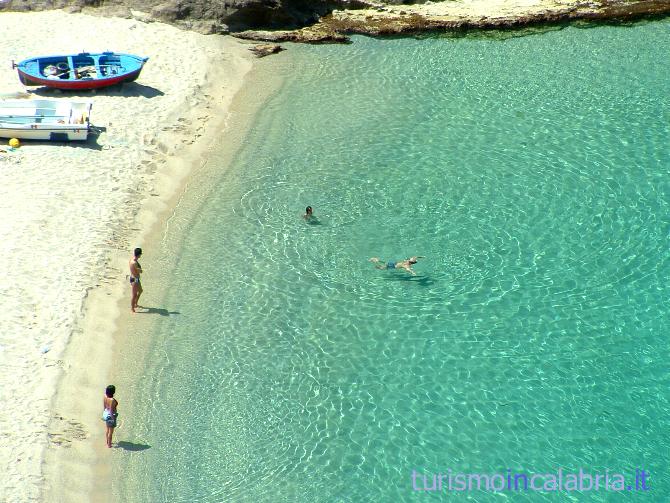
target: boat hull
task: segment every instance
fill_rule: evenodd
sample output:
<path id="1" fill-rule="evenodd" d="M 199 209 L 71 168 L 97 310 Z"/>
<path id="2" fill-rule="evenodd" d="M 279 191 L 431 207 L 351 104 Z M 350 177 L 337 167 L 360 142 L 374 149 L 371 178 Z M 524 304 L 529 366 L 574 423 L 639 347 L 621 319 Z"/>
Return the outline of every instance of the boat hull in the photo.
<path id="1" fill-rule="evenodd" d="M 66 127 L 60 128 L 54 127 L 32 128 L 7 124 L 0 122 L 0 138 L 14 138 L 28 140 L 61 141 L 83 141 L 87 140 L 89 129 L 83 126 L 78 128 L 74 127 Z"/>
<path id="2" fill-rule="evenodd" d="M 27 86 L 44 86 L 56 89 L 67 90 L 78 90 L 97 89 L 134 81 L 140 76 L 141 69 L 128 74 L 105 79 L 77 80 L 72 81 L 40 78 L 28 74 L 18 69 L 20 81 Z"/>
<path id="3" fill-rule="evenodd" d="M 106 79 L 76 80 L 66 80 L 46 79 L 33 76 L 19 70 L 19 79 L 24 86 L 43 86 L 50 87 L 54 89 L 98 89 L 102 87 L 107 87 L 134 81 L 140 76 L 141 69 L 126 75 L 119 75 Z"/>

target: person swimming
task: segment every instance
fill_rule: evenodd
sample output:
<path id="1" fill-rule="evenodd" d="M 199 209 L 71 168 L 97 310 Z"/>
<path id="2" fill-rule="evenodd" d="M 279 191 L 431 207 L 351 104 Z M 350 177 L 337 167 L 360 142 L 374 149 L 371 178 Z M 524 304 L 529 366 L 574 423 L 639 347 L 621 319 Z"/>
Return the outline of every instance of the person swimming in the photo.
<path id="1" fill-rule="evenodd" d="M 307 206 L 305 210 L 305 214 L 303 216 L 303 220 L 304 218 L 307 223 L 314 224 L 320 224 L 319 220 L 316 217 L 313 213 L 313 209 L 311 206 Z"/>
<path id="2" fill-rule="evenodd" d="M 417 275 L 412 269 L 412 265 L 416 264 L 419 258 L 426 258 L 422 256 L 413 256 L 404 260 L 396 261 L 389 261 L 383 262 L 377 257 L 373 257 L 368 260 L 375 264 L 375 268 L 384 270 L 397 269 L 403 269 L 413 275 Z"/>

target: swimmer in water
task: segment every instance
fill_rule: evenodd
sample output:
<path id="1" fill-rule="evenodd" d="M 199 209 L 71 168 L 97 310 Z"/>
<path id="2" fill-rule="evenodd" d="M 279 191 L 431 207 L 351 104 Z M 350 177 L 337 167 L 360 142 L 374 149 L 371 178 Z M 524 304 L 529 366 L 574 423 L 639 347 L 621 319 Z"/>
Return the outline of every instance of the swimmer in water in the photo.
<path id="1" fill-rule="evenodd" d="M 376 268 L 384 270 L 389 269 L 403 269 L 413 275 L 416 275 L 415 271 L 412 270 L 412 265 L 417 263 L 419 258 L 426 258 L 422 256 L 412 256 L 412 257 L 399 261 L 389 261 L 385 262 L 381 261 L 378 257 L 373 257 L 368 260 L 373 263 L 374 263 Z"/>
<path id="2" fill-rule="evenodd" d="M 313 213 L 313 209 L 311 206 L 307 206 L 304 214 L 303 217 L 305 221 L 311 224 L 318 224 L 320 223 L 316 217 Z"/>

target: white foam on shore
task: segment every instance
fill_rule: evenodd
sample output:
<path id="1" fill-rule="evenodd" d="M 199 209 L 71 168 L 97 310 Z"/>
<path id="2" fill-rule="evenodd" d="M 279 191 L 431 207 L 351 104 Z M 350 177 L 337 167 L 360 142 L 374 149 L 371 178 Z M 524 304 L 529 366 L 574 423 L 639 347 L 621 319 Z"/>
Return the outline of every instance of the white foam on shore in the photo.
<path id="1" fill-rule="evenodd" d="M 0 314 L 0 404 L 0 501 L 38 501 L 44 481 L 42 462 L 46 446 L 66 447 L 91 435 L 88 421 L 69 417 L 61 431 L 49 431 L 55 417 L 50 408 L 59 377 L 72 365 L 87 364 L 63 360 L 64 350 L 81 323 L 83 300 L 98 287 L 124 284 L 126 271 L 118 257 L 126 257 L 137 243 L 129 241 L 140 234 L 135 216 L 148 201 L 169 199 L 169 184 L 165 184 L 165 170 L 176 179 L 185 176 L 193 166 L 176 162 L 172 155 L 197 142 L 208 122 L 224 111 L 238 88 L 235 84 L 250 69 L 251 61 L 243 44 L 225 37 L 201 35 L 161 24 L 50 11 L 37 13 L 0 13 L 0 60 L 8 63 L 0 75 L 0 96 L 29 91 L 20 84 L 15 71 L 9 70 L 9 61 L 38 55 L 109 50 L 150 57 L 138 81 L 116 90 L 70 94 L 49 92 L 47 98 L 93 101 L 92 124 L 103 129 L 96 142 L 62 144 L 26 143 L 15 151 L 0 152 L 0 252 L 7 263 L 0 281 L 3 308 Z M 111 299 L 105 314 L 112 318 L 116 315 L 116 301 Z M 223 82 L 212 80 L 226 70 L 230 72 Z M 85 384 L 104 389 L 105 381 Z M 41 88 L 32 97 L 46 97 Z"/>

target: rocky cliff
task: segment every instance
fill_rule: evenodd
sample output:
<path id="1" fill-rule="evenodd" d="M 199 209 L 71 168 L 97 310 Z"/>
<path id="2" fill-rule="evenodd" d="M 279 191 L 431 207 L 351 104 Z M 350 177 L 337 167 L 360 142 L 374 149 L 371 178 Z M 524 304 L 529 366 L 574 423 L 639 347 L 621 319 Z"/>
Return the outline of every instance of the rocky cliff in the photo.
<path id="1" fill-rule="evenodd" d="M 232 33 L 242 38 L 272 41 L 290 40 L 308 42 L 347 41 L 346 35 L 356 33 L 379 35 L 412 33 L 427 31 L 505 28 L 579 19 L 598 20 L 627 20 L 650 16 L 666 16 L 670 14 L 670 0 L 538 0 L 531 2 L 524 0 L 444 0 L 440 1 L 384 0 L 0 0 L 0 10 L 24 11 L 58 9 L 95 15 L 134 18 L 146 22 L 161 21 L 204 33 Z"/>
<path id="2" fill-rule="evenodd" d="M 0 2 L 0 10 L 28 11 L 35 10 L 62 9 L 77 12 L 84 11 L 88 13 L 129 17 L 138 16 L 153 20 L 183 25 L 187 28 L 190 23 L 207 24 L 212 27 L 212 31 L 223 32 L 230 30 L 257 28 L 292 28 L 301 27 L 315 22 L 322 16 L 337 8 L 346 8 L 357 3 L 343 0 L 5 0 Z"/>

